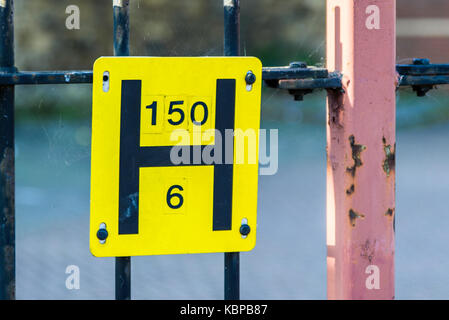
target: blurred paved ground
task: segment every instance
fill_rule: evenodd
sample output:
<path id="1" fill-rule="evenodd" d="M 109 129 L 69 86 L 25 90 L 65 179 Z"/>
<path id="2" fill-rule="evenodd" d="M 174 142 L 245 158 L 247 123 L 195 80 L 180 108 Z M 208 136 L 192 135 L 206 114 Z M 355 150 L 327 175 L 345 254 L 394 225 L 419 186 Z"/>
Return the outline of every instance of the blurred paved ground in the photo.
<path id="1" fill-rule="evenodd" d="M 67 123 L 61 122 L 20 123 L 17 128 L 17 196 L 17 299 L 112 299 L 114 295 L 114 260 L 91 257 L 88 242 L 89 211 L 90 129 L 88 123 Z M 241 255 L 241 298 L 246 299 L 322 299 L 326 298 L 325 193 L 325 126 L 316 127 L 294 124 L 281 127 L 279 132 L 280 142 L 279 171 L 276 176 L 261 176 L 259 186 L 259 212 L 258 241 L 255 251 Z M 398 132 L 397 144 L 396 271 L 397 299 L 449 299 L 449 278 L 447 272 L 449 265 L 449 210 L 447 204 L 449 189 L 449 124 L 436 127 L 403 131 Z M 133 257 L 132 266 L 132 298 L 137 299 L 223 299 L 223 254 Z M 81 289 L 69 291 L 65 286 L 67 265 L 79 265 L 81 274 Z M 277 124 L 269 124 L 273 129 Z"/>

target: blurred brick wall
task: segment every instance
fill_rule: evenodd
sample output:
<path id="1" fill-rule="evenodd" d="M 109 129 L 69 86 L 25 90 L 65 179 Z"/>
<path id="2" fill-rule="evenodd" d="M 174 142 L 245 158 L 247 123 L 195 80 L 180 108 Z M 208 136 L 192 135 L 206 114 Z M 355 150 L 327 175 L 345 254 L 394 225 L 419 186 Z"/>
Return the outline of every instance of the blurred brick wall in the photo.
<path id="1" fill-rule="evenodd" d="M 397 61 L 400 63 L 408 63 L 411 58 L 430 58 L 433 63 L 444 62 L 449 63 L 449 0 L 397 0 L 397 17 L 398 21 L 397 38 Z"/>

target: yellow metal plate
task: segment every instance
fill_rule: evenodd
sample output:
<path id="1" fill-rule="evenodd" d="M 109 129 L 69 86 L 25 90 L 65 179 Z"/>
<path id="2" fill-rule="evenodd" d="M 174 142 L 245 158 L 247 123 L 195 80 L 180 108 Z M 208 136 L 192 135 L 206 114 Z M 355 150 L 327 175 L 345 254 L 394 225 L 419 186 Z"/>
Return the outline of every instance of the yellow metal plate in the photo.
<path id="1" fill-rule="evenodd" d="M 90 246 L 92 254 L 99 257 L 248 251 L 254 248 L 256 241 L 257 211 L 258 151 L 262 70 L 260 60 L 252 57 L 161 58 L 157 57 L 101 57 L 94 63 L 91 186 Z M 230 163 L 208 162 L 202 155 L 213 146 L 215 153 L 208 153 L 217 158 L 220 145 L 223 155 L 231 159 Z M 248 71 L 255 73 L 256 81 L 251 87 L 246 84 L 245 77 Z M 105 241 L 100 241 L 96 234 L 100 228 L 106 229 L 108 235 Z M 240 232 L 241 225 L 246 223 L 252 228 L 245 238 Z M 182 164 L 173 160 L 173 154 L 188 156 Z M 227 137 L 224 129 L 232 129 L 243 134 Z M 226 153 L 225 143 L 230 142 L 230 152 Z M 182 150 L 172 153 L 179 144 L 183 145 Z"/>

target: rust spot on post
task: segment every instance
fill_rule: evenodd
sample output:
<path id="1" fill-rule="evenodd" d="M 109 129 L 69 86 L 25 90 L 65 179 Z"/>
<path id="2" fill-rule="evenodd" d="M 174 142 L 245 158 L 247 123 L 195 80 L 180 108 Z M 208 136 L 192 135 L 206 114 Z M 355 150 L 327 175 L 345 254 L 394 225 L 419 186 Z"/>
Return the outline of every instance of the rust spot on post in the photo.
<path id="1" fill-rule="evenodd" d="M 342 122 L 342 118 L 344 98 L 344 94 L 341 92 L 337 90 L 329 90 L 331 89 L 327 90 L 327 91 L 329 99 L 328 98 L 329 104 L 328 110 L 329 112 L 329 118 L 328 122 L 329 126 L 334 125 L 341 129 L 342 128 L 343 128 Z"/>
<path id="2" fill-rule="evenodd" d="M 366 240 L 366 242 L 365 243 L 361 245 L 361 252 L 360 256 L 366 259 L 371 263 L 375 255 L 375 250 L 376 240 L 374 240 L 372 244 L 371 244 L 370 240 Z"/>
<path id="3" fill-rule="evenodd" d="M 388 177 L 390 176 L 390 172 L 395 170 L 395 154 L 396 144 L 395 146 L 393 150 L 392 151 L 391 145 L 387 145 L 387 143 L 385 138 L 384 136 L 382 140 L 383 142 L 383 147 L 385 154 L 385 158 L 382 165 L 383 169 L 387 176 Z"/>
<path id="4" fill-rule="evenodd" d="M 395 212 L 395 208 L 388 208 L 384 215 L 393 220 L 393 230 L 395 233 L 395 216 L 396 218 Z"/>
<path id="5" fill-rule="evenodd" d="M 352 152 L 352 158 L 354 161 L 354 165 L 351 167 L 347 167 L 347 172 L 351 174 L 352 177 L 355 177 L 356 171 L 357 168 L 363 165 L 362 161 L 361 160 L 361 154 L 366 148 L 366 146 L 360 144 L 356 144 L 354 135 L 350 135 L 349 139 Z"/>
<path id="6" fill-rule="evenodd" d="M 352 209 L 350 209 L 349 212 L 349 216 L 350 222 L 353 228 L 356 224 L 356 219 L 360 218 L 364 219 L 366 217 L 362 214 L 360 214 L 355 211 Z"/>
<path id="7" fill-rule="evenodd" d="M 348 196 L 353 194 L 355 191 L 355 186 L 353 183 L 350 188 L 346 190 L 346 193 Z"/>
<path id="8" fill-rule="evenodd" d="M 390 208 L 385 212 L 385 216 L 393 217 L 394 211 L 395 210 Z"/>

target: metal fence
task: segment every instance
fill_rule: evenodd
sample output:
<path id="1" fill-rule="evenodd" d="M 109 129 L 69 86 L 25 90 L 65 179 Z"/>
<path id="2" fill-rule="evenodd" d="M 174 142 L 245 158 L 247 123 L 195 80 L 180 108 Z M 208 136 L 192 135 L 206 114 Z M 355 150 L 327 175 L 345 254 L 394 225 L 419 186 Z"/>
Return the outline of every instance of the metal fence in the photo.
<path id="1" fill-rule="evenodd" d="M 0 299 L 15 299 L 15 223 L 14 122 L 14 89 L 16 85 L 27 85 L 92 83 L 93 77 L 92 71 L 50 71 L 46 72 L 36 71 L 30 72 L 17 70 L 14 61 L 14 39 L 13 0 L 0 1 L 0 209 Z M 342 91 L 341 75 L 337 73 L 330 73 L 327 69 L 310 67 L 300 62 L 293 62 L 287 67 L 263 67 L 263 80 L 268 87 L 286 90 L 297 100 L 302 100 L 305 94 L 311 93 L 317 89 Z M 411 86 L 418 96 L 423 96 L 437 84 L 449 84 L 449 64 L 432 64 L 426 59 L 416 59 L 412 65 L 396 65 L 399 76 L 398 86 Z M 239 34 L 240 18 L 240 0 L 224 0 L 224 56 L 238 56 L 240 52 L 240 38 Z M 114 26 L 113 31 L 114 56 L 129 56 L 129 0 L 113 1 Z M 224 253 L 224 267 L 225 299 L 239 300 L 239 253 Z M 115 265 L 115 299 L 131 299 L 131 257 L 117 257 Z"/>

